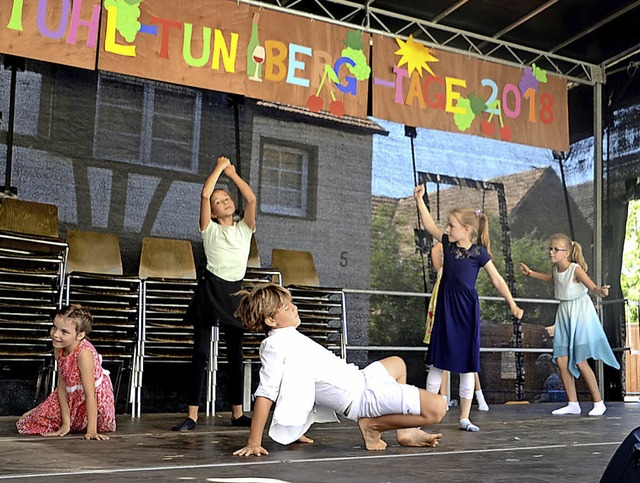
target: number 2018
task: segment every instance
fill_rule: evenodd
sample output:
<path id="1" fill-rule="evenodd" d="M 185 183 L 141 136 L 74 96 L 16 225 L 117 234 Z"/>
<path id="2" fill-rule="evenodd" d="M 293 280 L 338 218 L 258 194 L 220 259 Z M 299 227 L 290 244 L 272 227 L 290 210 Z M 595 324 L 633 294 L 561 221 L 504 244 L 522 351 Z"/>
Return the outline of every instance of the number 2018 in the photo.
<path id="1" fill-rule="evenodd" d="M 521 112 L 521 97 L 528 101 L 529 109 L 529 115 L 528 120 L 531 122 L 537 122 L 536 100 L 536 91 L 532 88 L 528 88 L 522 96 L 519 89 L 515 84 L 506 84 L 502 92 L 502 109 L 505 115 L 510 118 L 517 118 Z M 552 95 L 548 93 L 543 93 L 540 97 L 540 108 L 539 113 L 540 121 L 544 124 L 551 124 L 554 120 L 553 105 L 554 107 L 554 99 Z M 483 79 L 481 83 L 483 87 L 488 87 L 492 90 L 485 104 L 492 105 L 497 99 L 499 90 L 496 82 L 490 79 Z M 491 107 L 486 110 L 492 114 L 499 115 L 497 108 Z"/>

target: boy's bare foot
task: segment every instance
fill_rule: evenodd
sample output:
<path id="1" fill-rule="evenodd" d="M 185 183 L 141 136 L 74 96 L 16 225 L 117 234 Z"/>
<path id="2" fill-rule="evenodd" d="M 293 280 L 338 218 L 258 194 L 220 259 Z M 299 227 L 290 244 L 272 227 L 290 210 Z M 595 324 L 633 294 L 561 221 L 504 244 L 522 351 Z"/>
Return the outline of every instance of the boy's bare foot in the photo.
<path id="1" fill-rule="evenodd" d="M 309 438 L 304 435 L 303 435 L 296 441 L 300 443 L 305 443 L 310 444 L 314 443 L 314 440 Z"/>
<path id="2" fill-rule="evenodd" d="M 433 434 L 423 431 L 418 428 L 407 428 L 405 429 L 398 429 L 396 439 L 399 444 L 404 446 L 421 447 L 435 447 L 439 444 L 439 440 L 442 436 L 441 432 Z"/>
<path id="3" fill-rule="evenodd" d="M 387 448 L 387 443 L 381 439 L 382 432 L 375 430 L 371 428 L 372 424 L 372 418 L 359 418 L 358 421 L 358 425 L 361 431 L 362 435 L 365 445 L 366 449 L 370 451 L 381 451 Z"/>

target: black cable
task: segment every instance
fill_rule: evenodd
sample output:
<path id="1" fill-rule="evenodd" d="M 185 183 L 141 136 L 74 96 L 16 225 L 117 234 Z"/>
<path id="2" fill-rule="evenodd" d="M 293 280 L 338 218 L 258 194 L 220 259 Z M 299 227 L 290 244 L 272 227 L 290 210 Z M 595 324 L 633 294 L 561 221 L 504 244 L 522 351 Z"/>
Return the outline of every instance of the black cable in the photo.
<path id="1" fill-rule="evenodd" d="M 567 158 L 566 153 L 557 151 L 553 151 L 553 157 L 558 161 L 560 170 L 562 184 L 565 203 L 568 219 L 571 240 L 575 240 L 575 236 L 572 218 L 570 203 L 570 199 L 568 191 L 564 169 L 564 162 Z"/>
<path id="2" fill-rule="evenodd" d="M 242 179 L 243 175 L 241 154 L 240 121 L 239 105 L 244 103 L 244 99 L 242 96 L 232 95 L 229 98 L 233 108 L 234 120 L 234 135 L 236 158 L 235 162 L 237 175 L 238 174 Z M 237 189 L 237 199 L 236 204 L 237 212 L 243 215 L 243 200 L 241 192 Z"/>

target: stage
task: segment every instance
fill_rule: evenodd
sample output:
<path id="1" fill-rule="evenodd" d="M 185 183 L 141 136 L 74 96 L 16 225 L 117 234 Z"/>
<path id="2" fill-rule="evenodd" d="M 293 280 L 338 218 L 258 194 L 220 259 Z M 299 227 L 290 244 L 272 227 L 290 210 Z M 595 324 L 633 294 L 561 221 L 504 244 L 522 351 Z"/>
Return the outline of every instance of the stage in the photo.
<path id="1" fill-rule="evenodd" d="M 267 457 L 234 457 L 231 452 L 245 445 L 249 430 L 230 426 L 229 413 L 222 413 L 210 418 L 201 418 L 195 431 L 184 433 L 171 432 L 169 428 L 182 419 L 182 414 L 146 414 L 134 421 L 127 415 L 118 415 L 118 429 L 107 442 L 84 441 L 81 435 L 52 438 L 17 435 L 14 417 L 0 417 L 0 480 L 52 482 L 144 481 L 275 482 L 415 482 L 419 481 L 474 482 L 598 482 L 610 458 L 629 432 L 640 425 L 640 403 L 609 403 L 605 416 L 593 418 L 586 416 L 592 403 L 582 402 L 583 414 L 579 416 L 554 416 L 549 413 L 560 404 L 493 405 L 488 413 L 472 410 L 471 418 L 482 430 L 476 433 L 460 431 L 457 423 L 459 408 L 453 406 L 439 426 L 427 429 L 444 433 L 438 448 L 410 448 L 398 446 L 392 432 L 384 434 L 389 446 L 384 452 L 369 452 L 364 450 L 358 427 L 351 421 L 313 426 L 307 435 L 315 440 L 314 445 L 296 444 L 287 447 L 276 444 L 265 435 L 263 446 L 271 453 Z"/>

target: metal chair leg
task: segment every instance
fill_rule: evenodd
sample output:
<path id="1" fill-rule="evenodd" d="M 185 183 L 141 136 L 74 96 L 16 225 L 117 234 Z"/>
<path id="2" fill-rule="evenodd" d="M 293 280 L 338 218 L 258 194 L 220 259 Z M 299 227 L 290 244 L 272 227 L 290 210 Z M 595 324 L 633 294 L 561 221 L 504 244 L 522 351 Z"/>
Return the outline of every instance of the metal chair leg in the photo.
<path id="1" fill-rule="evenodd" d="M 206 409 L 205 407 L 206 416 L 215 416 L 215 408 L 217 384 L 217 376 L 219 348 L 219 326 L 213 325 L 210 344 L 210 352 L 207 370 L 207 386 Z"/>

